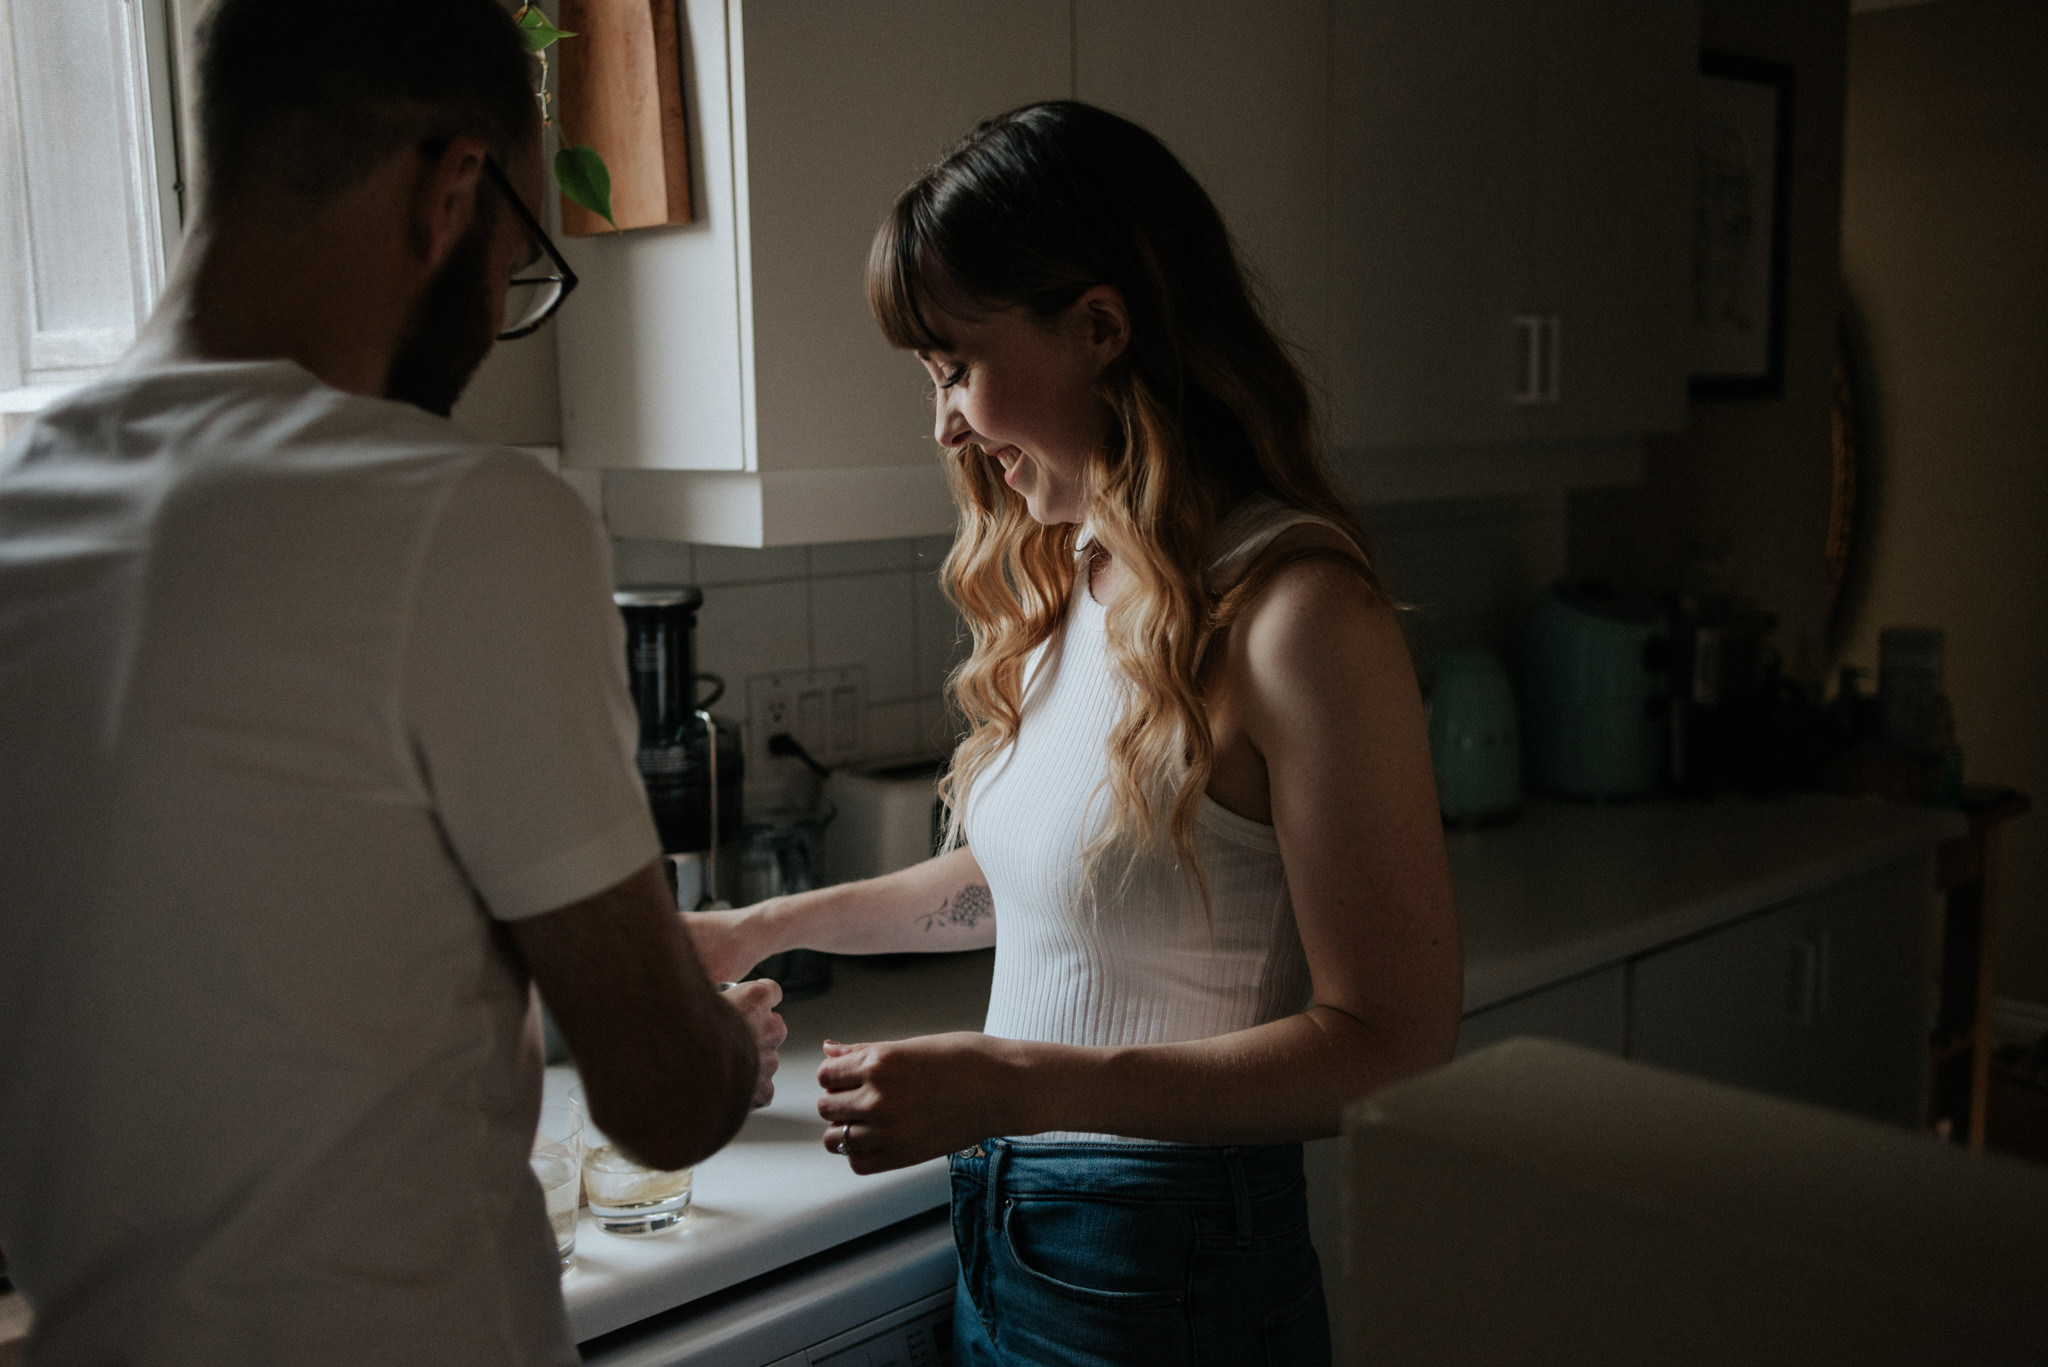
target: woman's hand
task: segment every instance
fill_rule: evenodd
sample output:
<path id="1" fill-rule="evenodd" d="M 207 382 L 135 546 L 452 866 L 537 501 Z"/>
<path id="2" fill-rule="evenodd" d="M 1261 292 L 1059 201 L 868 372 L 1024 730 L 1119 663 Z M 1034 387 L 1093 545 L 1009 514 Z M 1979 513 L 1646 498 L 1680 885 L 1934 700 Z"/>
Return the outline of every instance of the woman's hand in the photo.
<path id="1" fill-rule="evenodd" d="M 905 1167 L 973 1145 L 995 1134 L 1024 1132 L 1028 1127 L 1017 1120 L 1026 1082 L 1019 1044 L 974 1032 L 961 1032 L 876 1044 L 842 1044 L 828 1040 L 818 1077 L 826 1093 L 818 1102 L 819 1115 L 831 1123 L 823 1139 L 828 1150 L 846 1156 L 853 1171 L 865 1174 Z"/>
<path id="2" fill-rule="evenodd" d="M 707 975 L 714 984 L 739 980 L 747 971 L 783 948 L 775 944 L 767 915 L 777 898 L 749 907 L 723 911 L 683 912 L 680 916 Z"/>

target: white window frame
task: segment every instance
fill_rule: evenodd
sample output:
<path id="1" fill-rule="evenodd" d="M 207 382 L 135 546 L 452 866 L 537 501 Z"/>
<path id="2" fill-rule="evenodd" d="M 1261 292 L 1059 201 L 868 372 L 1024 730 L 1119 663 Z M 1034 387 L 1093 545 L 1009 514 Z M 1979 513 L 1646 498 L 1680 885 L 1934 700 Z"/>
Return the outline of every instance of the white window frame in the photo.
<path id="1" fill-rule="evenodd" d="M 185 220 L 183 158 L 179 135 L 178 0 L 0 0 L 0 421 L 34 411 L 55 396 L 106 371 L 150 314 L 176 255 Z M 17 13 L 26 7 L 52 3 L 106 5 L 119 48 L 115 55 L 127 197 L 124 207 L 133 285 L 133 321 L 99 329 L 43 330 L 38 325 L 39 281 L 34 277 L 33 224 L 27 209 L 37 189 L 30 181 L 24 145 L 23 91 L 17 76 Z"/>

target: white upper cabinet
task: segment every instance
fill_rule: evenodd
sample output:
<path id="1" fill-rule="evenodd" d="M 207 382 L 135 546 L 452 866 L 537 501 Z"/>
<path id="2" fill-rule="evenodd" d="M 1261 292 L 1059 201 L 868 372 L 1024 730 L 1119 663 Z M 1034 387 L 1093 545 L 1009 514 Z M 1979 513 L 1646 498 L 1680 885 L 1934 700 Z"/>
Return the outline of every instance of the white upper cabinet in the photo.
<path id="1" fill-rule="evenodd" d="M 1075 7 L 1075 97 L 1122 115 L 1154 132 L 1172 149 L 1214 199 L 1265 295 L 1273 323 L 1313 370 L 1318 369 L 1328 339 L 1330 85 L 1329 81 L 1329 0 L 1079 0 Z"/>
<path id="2" fill-rule="evenodd" d="M 1327 384 L 1333 445 L 1354 448 L 1620 436 L 1683 426 L 1685 418 L 1684 328 L 1690 225 L 1690 143 L 1698 38 L 1698 7 L 1687 0 L 1428 0 L 1334 0 L 1332 31 L 1331 346 Z"/>
<path id="3" fill-rule="evenodd" d="M 1015 0 L 967 7 L 948 0 L 687 0 L 685 62 L 695 223 L 572 241 L 567 250 L 584 284 L 562 316 L 560 341 L 565 465 L 606 469 L 606 513 L 615 533 L 763 546 L 949 531 L 953 517 L 933 445 L 927 384 L 915 360 L 887 346 L 869 312 L 862 282 L 870 241 L 896 193 L 984 116 L 1071 92 L 1073 49 L 1069 0 Z"/>
<path id="4" fill-rule="evenodd" d="M 862 281 L 870 240 L 896 192 L 981 118 L 1033 100 L 1074 96 L 1124 114 L 1158 134 L 1212 194 L 1264 291 L 1274 321 L 1324 395 L 1339 472 L 1364 497 L 1429 497 L 1624 479 L 1639 467 L 1641 433 L 1683 426 L 1692 114 L 1698 31 L 1697 0 L 1016 0 L 970 6 L 947 0 L 684 0 L 694 223 L 574 241 L 567 248 L 585 284 L 559 324 L 565 465 L 606 471 L 606 513 L 616 533 L 757 546 L 945 532 L 953 516 L 932 442 L 925 380 L 912 360 L 888 348 L 867 310 Z"/>

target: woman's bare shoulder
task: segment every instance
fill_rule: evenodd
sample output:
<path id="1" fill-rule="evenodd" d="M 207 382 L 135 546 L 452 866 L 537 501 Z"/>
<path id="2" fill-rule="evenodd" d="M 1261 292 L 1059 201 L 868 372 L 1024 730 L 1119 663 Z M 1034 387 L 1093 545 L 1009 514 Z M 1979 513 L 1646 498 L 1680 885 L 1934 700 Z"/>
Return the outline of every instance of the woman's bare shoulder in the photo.
<path id="1" fill-rule="evenodd" d="M 1238 639 L 1236 665 L 1254 692 L 1291 694 L 1304 687 L 1322 692 L 1319 681 L 1345 680 L 1357 683 L 1365 676 L 1389 670 L 1412 675 L 1412 665 L 1397 610 L 1359 564 L 1352 543 L 1334 528 L 1305 524 L 1282 534 L 1252 568 L 1268 562 L 1272 569 L 1244 605 L 1232 632 Z"/>

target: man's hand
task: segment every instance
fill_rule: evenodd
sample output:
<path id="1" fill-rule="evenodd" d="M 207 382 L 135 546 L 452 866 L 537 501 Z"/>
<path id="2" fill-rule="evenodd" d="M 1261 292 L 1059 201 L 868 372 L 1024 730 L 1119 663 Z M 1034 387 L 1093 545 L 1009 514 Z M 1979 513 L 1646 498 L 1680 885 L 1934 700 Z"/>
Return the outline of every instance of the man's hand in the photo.
<path id="1" fill-rule="evenodd" d="M 729 1001 L 705 973 L 680 922 L 659 865 L 651 864 L 610 889 L 564 909 L 509 923 L 510 934 L 575 1057 L 595 1125 L 637 1160 L 653 1168 L 672 1170 L 694 1165 L 729 1141 L 763 1090 L 771 1090 L 774 1059 L 785 1029 L 772 1010 L 781 993 L 773 984 L 752 985 Z"/>
<path id="2" fill-rule="evenodd" d="M 759 1070 L 751 1104 L 755 1110 L 767 1105 L 774 1097 L 774 1078 L 779 1066 L 779 1049 L 788 1034 L 784 1020 L 774 1009 L 781 1001 L 782 991 L 778 984 L 766 978 L 735 984 L 725 992 L 725 999 L 744 1019 L 753 1035 L 758 1050 Z"/>
<path id="3" fill-rule="evenodd" d="M 1027 1084 L 1021 1045 L 974 1032 L 960 1032 L 885 1043 L 847 1045 L 828 1040 L 818 1078 L 826 1093 L 818 1102 L 819 1115 L 831 1123 L 823 1139 L 828 1150 L 845 1155 L 854 1172 L 866 1174 L 908 1166 L 976 1144 L 994 1134 L 1027 1132 L 1028 1125 L 1019 1121 Z"/>

